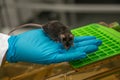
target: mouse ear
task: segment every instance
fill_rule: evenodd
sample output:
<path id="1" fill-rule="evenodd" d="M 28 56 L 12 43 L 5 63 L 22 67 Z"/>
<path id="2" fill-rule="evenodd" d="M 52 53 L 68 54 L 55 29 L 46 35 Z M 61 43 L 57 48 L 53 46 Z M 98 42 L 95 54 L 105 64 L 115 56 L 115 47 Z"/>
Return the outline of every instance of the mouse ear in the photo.
<path id="1" fill-rule="evenodd" d="M 60 34 L 60 38 L 62 39 L 66 37 L 65 36 L 64 34 Z"/>
<path id="2" fill-rule="evenodd" d="M 73 36 L 74 35 L 70 34 L 70 38 L 73 38 Z"/>

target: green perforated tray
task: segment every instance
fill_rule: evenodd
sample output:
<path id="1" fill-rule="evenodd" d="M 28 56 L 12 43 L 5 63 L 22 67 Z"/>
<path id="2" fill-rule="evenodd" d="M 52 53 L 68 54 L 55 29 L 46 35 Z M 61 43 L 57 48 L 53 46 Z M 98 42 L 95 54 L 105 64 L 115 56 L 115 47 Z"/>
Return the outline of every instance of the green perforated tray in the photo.
<path id="1" fill-rule="evenodd" d="M 120 33 L 110 28 L 108 28 L 98 24 L 92 24 L 85 26 L 75 29 L 74 28 L 71 32 L 76 36 L 86 36 L 90 35 L 91 36 L 95 36 L 99 39 L 101 39 L 103 43 L 102 44 L 99 48 L 99 50 L 93 53 L 87 54 L 87 57 L 79 60 L 73 61 L 70 62 L 70 65 L 74 68 L 79 68 L 92 63 L 96 62 L 100 60 L 107 59 L 105 58 L 111 57 L 115 55 L 119 55 L 120 53 Z"/>

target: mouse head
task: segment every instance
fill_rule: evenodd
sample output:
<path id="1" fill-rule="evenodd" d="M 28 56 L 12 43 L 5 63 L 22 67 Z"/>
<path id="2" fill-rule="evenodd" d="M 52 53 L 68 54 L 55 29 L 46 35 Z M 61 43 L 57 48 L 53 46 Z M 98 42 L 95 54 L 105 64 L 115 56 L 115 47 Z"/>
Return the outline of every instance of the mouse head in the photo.
<path id="1" fill-rule="evenodd" d="M 60 34 L 60 40 L 63 45 L 65 48 L 65 49 L 69 49 L 73 44 L 73 42 L 74 36 L 70 33 L 63 33 L 65 34 Z"/>

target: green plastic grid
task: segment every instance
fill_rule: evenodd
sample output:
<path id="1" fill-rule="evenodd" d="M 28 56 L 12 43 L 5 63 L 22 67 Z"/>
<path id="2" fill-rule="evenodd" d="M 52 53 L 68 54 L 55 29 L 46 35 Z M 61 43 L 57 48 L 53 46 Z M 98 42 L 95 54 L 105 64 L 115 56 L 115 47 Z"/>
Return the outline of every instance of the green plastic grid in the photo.
<path id="1" fill-rule="evenodd" d="M 87 57 L 82 59 L 69 62 L 72 67 L 75 68 L 79 68 L 89 64 L 92 64 L 93 63 L 107 58 L 110 57 L 120 54 L 120 36 L 119 38 L 120 33 L 110 28 L 108 28 L 104 26 L 97 24 L 92 24 L 85 26 L 75 29 L 74 28 L 71 32 L 76 36 L 95 36 L 99 39 L 101 39 L 103 43 L 102 44 L 99 48 L 99 50 L 93 53 L 87 54 Z"/>

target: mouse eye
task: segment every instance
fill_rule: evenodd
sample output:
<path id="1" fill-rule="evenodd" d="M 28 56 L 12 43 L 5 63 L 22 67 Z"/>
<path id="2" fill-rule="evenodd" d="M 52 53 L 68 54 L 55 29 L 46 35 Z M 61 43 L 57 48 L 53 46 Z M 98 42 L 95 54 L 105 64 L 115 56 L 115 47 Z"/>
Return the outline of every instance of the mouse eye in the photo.
<path id="1" fill-rule="evenodd" d="M 66 41 L 66 38 L 61 39 L 64 41 Z"/>
<path id="2" fill-rule="evenodd" d="M 69 40 L 73 40 L 73 38 L 69 38 Z"/>

